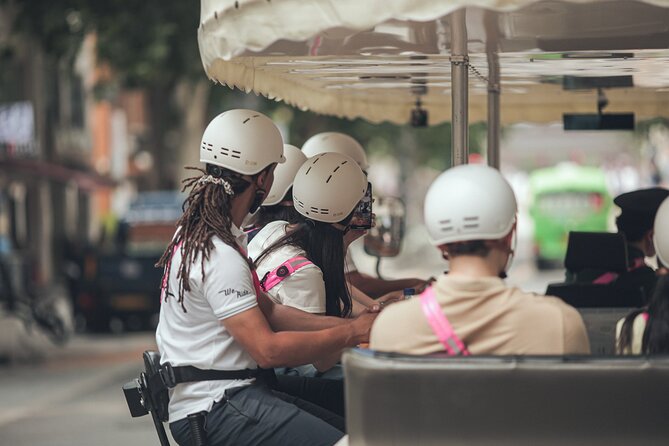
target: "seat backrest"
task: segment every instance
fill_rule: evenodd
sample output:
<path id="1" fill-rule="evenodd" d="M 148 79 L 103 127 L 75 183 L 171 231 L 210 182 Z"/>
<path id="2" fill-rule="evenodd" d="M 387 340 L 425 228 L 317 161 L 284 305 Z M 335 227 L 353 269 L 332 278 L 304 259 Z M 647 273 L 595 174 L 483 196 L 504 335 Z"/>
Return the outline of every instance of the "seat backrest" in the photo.
<path id="1" fill-rule="evenodd" d="M 603 307 L 612 308 L 620 308 L 639 307 L 644 305 L 645 299 L 643 291 L 640 287 L 623 287 L 615 283 L 605 285 L 584 283 L 559 283 L 549 284 L 545 294 L 551 296 L 555 296 L 560 298 L 567 303 L 577 308 L 599 308 Z"/>
<path id="2" fill-rule="evenodd" d="M 577 272 L 589 269 L 600 269 L 605 271 L 618 272 L 623 272 L 627 270 L 628 266 L 626 241 L 623 233 L 589 232 L 584 232 L 570 231 L 569 236 L 567 250 L 565 258 L 565 268 L 570 271 Z"/>
<path id="3" fill-rule="evenodd" d="M 463 444 L 472 446 L 487 445 L 567 445 L 612 446 L 636 444 L 651 445 L 665 445 L 669 436 L 669 425 L 666 421 L 666 408 L 669 404 L 669 358 L 623 357 L 614 358 L 510 357 L 421 357 L 381 354 L 366 350 L 349 350 L 343 355 L 346 383 L 346 415 L 350 446 L 385 446 L 416 444 L 422 445 Z"/>
<path id="4" fill-rule="evenodd" d="M 588 334 L 592 355 L 615 355 L 616 329 L 616 325 L 619 320 L 631 312 L 634 308 L 619 307 L 621 308 L 580 308 L 579 311 L 584 322 Z"/>

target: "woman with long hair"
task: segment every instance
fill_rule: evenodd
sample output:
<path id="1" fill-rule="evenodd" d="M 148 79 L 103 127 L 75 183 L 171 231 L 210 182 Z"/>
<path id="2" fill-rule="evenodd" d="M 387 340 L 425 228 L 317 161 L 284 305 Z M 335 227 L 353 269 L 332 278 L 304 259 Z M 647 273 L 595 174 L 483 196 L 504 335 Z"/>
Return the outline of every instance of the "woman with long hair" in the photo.
<path id="1" fill-rule="evenodd" d="M 344 155 L 335 153 L 324 153 L 307 160 L 297 172 L 293 187 L 293 203 L 301 218 L 295 223 L 279 220 L 267 224 L 249 245 L 250 252 L 269 297 L 278 303 L 295 307 L 307 312 L 331 316 L 346 317 L 351 315 L 353 305 L 345 277 L 344 264 L 345 251 L 344 238 L 353 212 L 365 192 L 367 185 L 364 173 L 352 159 Z M 305 259 L 296 270 L 270 286 L 268 282 L 269 275 L 287 262 L 301 258 Z"/>
<path id="2" fill-rule="evenodd" d="M 659 269 L 655 272 L 659 277 L 648 306 L 633 311 L 618 323 L 616 329 L 617 336 L 616 349 L 619 354 L 669 354 L 669 270 L 667 266 L 669 262 L 669 197 L 663 201 L 658 210 L 655 218 L 654 227 L 653 243 L 657 256 Z"/>
<path id="3" fill-rule="evenodd" d="M 398 297 L 405 288 L 414 288 L 419 293 L 427 286 L 431 279 L 427 281 L 416 278 L 389 280 L 373 277 L 363 273 L 357 269 L 350 251 L 347 249 L 345 262 L 346 268 L 346 277 L 348 282 L 352 287 L 353 296 L 364 305 L 368 299 L 393 299 L 392 295 Z M 307 157 L 312 157 L 324 153 L 330 152 L 339 153 L 351 157 L 360 167 L 366 176 L 370 166 L 364 149 L 358 141 L 349 135 L 338 132 L 322 132 L 312 136 L 302 145 L 302 150 Z M 348 232 L 345 238 L 347 246 L 367 233 L 365 229 L 356 229 Z M 356 298 L 362 294 L 362 299 Z"/>
<path id="4" fill-rule="evenodd" d="M 342 349 L 366 341 L 374 315 L 367 313 L 352 321 L 315 316 L 287 306 L 277 305 L 262 292 L 254 270 L 246 255 L 246 235 L 239 229 L 246 216 L 261 204 L 272 184 L 275 165 L 283 161 L 283 143 L 278 129 L 268 117 L 251 110 L 231 110 L 216 116 L 205 130 L 200 148 L 200 159 L 207 166 L 184 184 L 190 190 L 173 239 L 157 265 L 164 267 L 160 316 L 156 337 L 162 364 L 169 363 L 175 374 L 174 382 L 170 382 L 169 421 L 173 437 L 181 446 L 191 443 L 190 416 L 195 417 L 205 426 L 209 445 L 248 444 L 306 444 L 332 445 L 343 435 L 343 395 L 340 383 L 321 380 L 275 378 L 263 369 L 332 360 Z"/>

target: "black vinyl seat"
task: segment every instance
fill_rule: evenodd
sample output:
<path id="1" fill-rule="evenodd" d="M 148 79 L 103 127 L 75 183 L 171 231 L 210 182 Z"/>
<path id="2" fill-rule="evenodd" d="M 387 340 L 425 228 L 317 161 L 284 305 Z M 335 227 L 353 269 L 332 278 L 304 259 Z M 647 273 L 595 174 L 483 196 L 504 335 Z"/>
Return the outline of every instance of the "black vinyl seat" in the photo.
<path id="1" fill-rule="evenodd" d="M 618 284 L 616 280 L 616 276 L 627 271 L 629 266 L 628 262 L 626 242 L 623 234 L 616 233 L 577 232 L 571 231 L 569 235 L 569 239 L 565 262 L 568 278 L 566 282 L 549 284 L 545 294 L 559 297 L 576 308 L 631 308 L 643 306 L 646 299 L 641 288 L 630 287 Z M 609 279 L 600 283 L 593 283 L 606 274 L 610 275 Z"/>
<path id="2" fill-rule="evenodd" d="M 576 281 L 579 281 L 579 276 L 586 273 L 607 272 L 622 273 L 628 270 L 628 256 L 626 240 L 622 233 L 593 232 L 585 232 L 570 231 L 564 265 L 568 272 L 576 276 Z"/>
<path id="3" fill-rule="evenodd" d="M 565 264 L 568 278 L 566 282 L 549 284 L 545 294 L 558 297 L 579 310 L 587 329 L 593 354 L 606 355 L 614 353 L 616 323 L 633 309 L 643 306 L 647 299 L 642 288 L 619 283 L 615 278 L 629 269 L 627 247 L 624 235 L 619 233 L 570 232 Z M 608 274 L 608 279 L 596 284 L 592 282 Z"/>

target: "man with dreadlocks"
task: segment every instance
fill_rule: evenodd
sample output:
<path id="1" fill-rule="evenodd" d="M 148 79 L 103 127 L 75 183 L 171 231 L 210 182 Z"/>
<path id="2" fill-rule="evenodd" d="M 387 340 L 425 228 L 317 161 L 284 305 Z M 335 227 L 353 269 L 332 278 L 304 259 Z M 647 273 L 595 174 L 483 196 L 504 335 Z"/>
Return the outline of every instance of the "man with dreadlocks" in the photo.
<path id="1" fill-rule="evenodd" d="M 207 441 L 209 445 L 246 444 L 332 445 L 344 435 L 342 382 L 298 377 L 274 377 L 262 369 L 311 363 L 335 363 L 342 349 L 366 341 L 375 315 L 368 312 L 353 320 L 313 315 L 273 302 L 263 293 L 246 253 L 246 235 L 239 229 L 245 217 L 259 207 L 272 185 L 275 165 L 284 161 L 282 136 L 272 121 L 260 113 L 249 110 L 230 110 L 215 117 L 205 130 L 200 148 L 200 160 L 207 164 L 201 175 L 184 181 L 190 191 L 174 238 L 157 265 L 164 267 L 161 313 L 156 335 L 162 362 L 180 370 L 196 370 L 198 379 L 181 379 L 170 389 L 169 418 L 171 433 L 180 445 L 190 444 L 189 416 L 200 414 L 205 417 Z"/>

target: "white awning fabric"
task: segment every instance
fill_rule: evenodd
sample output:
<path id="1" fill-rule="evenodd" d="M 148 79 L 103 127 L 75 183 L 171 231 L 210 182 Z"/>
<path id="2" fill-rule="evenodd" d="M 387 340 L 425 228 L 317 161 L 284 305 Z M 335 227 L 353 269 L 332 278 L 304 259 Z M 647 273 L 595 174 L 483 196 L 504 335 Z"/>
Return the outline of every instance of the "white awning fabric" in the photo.
<path id="1" fill-rule="evenodd" d="M 563 113 L 596 112 L 596 91 L 572 89 L 568 78 L 587 76 L 629 76 L 627 87 L 606 89 L 609 105 L 605 112 L 634 112 L 639 119 L 669 114 L 669 0 L 638 1 L 616 0 L 539 1 L 533 0 L 275 0 L 202 0 L 198 34 L 202 62 L 208 76 L 217 82 L 323 114 L 405 124 L 418 96 L 429 113 L 431 125 L 450 120 L 451 69 L 450 54 L 452 11 L 466 6 L 466 27 L 470 63 L 469 122 L 486 120 L 488 58 L 498 56 L 501 76 L 501 123 L 560 121 Z"/>

